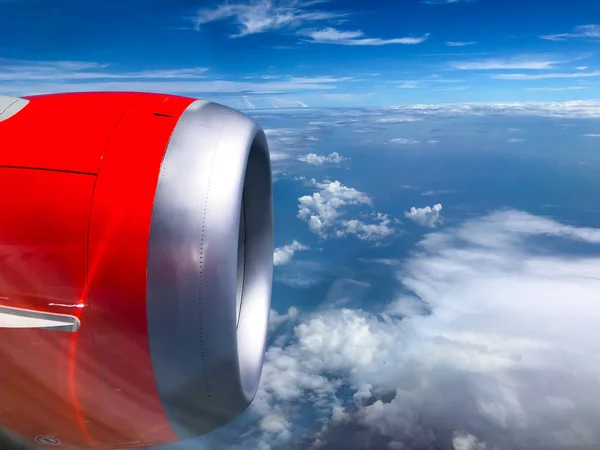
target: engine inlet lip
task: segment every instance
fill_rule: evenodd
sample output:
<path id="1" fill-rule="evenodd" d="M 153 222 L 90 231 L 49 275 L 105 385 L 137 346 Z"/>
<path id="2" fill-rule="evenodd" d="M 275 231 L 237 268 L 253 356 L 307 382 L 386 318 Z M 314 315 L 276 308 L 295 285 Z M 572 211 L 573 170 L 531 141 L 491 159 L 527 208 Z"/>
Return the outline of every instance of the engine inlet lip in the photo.
<path id="1" fill-rule="evenodd" d="M 147 262 L 147 317 L 150 352 L 159 396 L 174 432 L 183 439 L 209 432 L 231 421 L 249 406 L 258 390 L 265 350 L 273 275 L 273 219 L 271 173 L 268 145 L 263 131 L 253 120 L 243 114 L 224 106 L 199 100 L 190 105 L 177 122 L 162 162 L 153 208 Z"/>

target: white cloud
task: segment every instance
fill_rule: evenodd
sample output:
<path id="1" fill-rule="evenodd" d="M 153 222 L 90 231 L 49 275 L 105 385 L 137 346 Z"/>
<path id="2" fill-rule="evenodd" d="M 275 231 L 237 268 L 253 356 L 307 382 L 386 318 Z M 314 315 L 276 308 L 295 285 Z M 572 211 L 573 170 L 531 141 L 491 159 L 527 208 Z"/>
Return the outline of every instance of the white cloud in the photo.
<path id="1" fill-rule="evenodd" d="M 586 70 L 590 67 L 586 66 L 578 66 L 574 68 L 577 70 Z"/>
<path id="2" fill-rule="evenodd" d="M 270 102 L 273 108 L 308 108 L 308 105 L 302 101 L 296 99 L 292 99 L 281 97 L 275 97 L 270 99 Z"/>
<path id="3" fill-rule="evenodd" d="M 551 69 L 561 62 L 557 60 L 553 59 L 542 58 L 538 56 L 534 56 L 522 55 L 522 56 L 502 58 L 495 58 L 476 60 L 455 62 L 451 63 L 451 67 L 460 70 L 513 70 L 517 69 L 538 70 Z"/>
<path id="4" fill-rule="evenodd" d="M 454 194 L 460 192 L 460 191 L 452 189 L 443 189 L 439 190 L 431 190 L 421 193 L 422 196 L 434 196 L 443 195 Z"/>
<path id="5" fill-rule="evenodd" d="M 326 163 L 332 163 L 336 164 L 347 160 L 347 158 L 342 157 L 338 152 L 334 152 L 327 156 L 323 155 L 319 155 L 312 153 L 302 156 L 298 157 L 298 160 L 306 163 L 312 165 L 322 165 Z"/>
<path id="6" fill-rule="evenodd" d="M 511 143 L 517 143 L 524 142 L 524 139 L 518 138 L 512 138 L 508 139 L 508 142 Z"/>
<path id="7" fill-rule="evenodd" d="M 452 440 L 453 450 L 486 450 L 487 447 L 485 443 L 479 441 L 474 435 L 467 433 L 456 433 Z"/>
<path id="8" fill-rule="evenodd" d="M 403 89 L 414 89 L 419 88 L 422 86 L 418 83 L 420 82 L 410 81 L 406 81 L 396 87 Z"/>
<path id="9" fill-rule="evenodd" d="M 585 137 L 600 137 L 600 134 L 592 133 L 588 133 L 590 134 L 584 134 Z"/>
<path id="10" fill-rule="evenodd" d="M 385 124 L 394 123 L 400 123 L 415 122 L 424 120 L 422 118 L 406 116 L 394 116 L 392 117 L 385 117 L 377 119 L 377 123 L 387 123 Z"/>
<path id="11" fill-rule="evenodd" d="M 419 141 L 413 139 L 403 138 L 393 138 L 387 141 L 390 143 L 404 145 L 419 144 Z"/>
<path id="12" fill-rule="evenodd" d="M 444 88 L 436 89 L 436 91 L 461 91 L 470 89 L 469 87 L 465 86 L 460 86 L 462 87 Z"/>
<path id="13" fill-rule="evenodd" d="M 429 4 L 450 4 L 462 2 L 467 2 L 472 1 L 474 0 L 422 0 L 422 3 Z"/>
<path id="14" fill-rule="evenodd" d="M 326 181 L 320 184 L 313 178 L 311 181 L 313 185 L 320 189 L 321 191 L 299 198 L 299 208 L 298 217 L 307 221 L 311 230 L 316 234 L 323 236 L 327 235 L 327 231 L 335 225 L 341 213 L 339 210 L 343 207 L 349 205 L 372 205 L 371 199 L 364 193 L 343 185 L 338 181 Z"/>
<path id="15" fill-rule="evenodd" d="M 550 35 L 545 35 L 539 37 L 546 40 L 560 41 L 565 40 L 571 38 L 592 38 L 596 39 L 600 38 L 600 25 L 591 24 L 589 25 L 584 25 L 575 27 L 571 33 L 566 33 Z"/>
<path id="16" fill-rule="evenodd" d="M 453 47 L 459 47 L 475 45 L 478 43 L 474 41 L 447 41 L 446 44 L 446 46 Z"/>
<path id="17" fill-rule="evenodd" d="M 198 11 L 195 21 L 196 28 L 200 30 L 203 25 L 213 22 L 228 19 L 234 22 L 239 31 L 231 37 L 241 37 L 252 34 L 261 33 L 283 29 L 295 29 L 307 23 L 320 22 L 343 17 L 347 14 L 314 9 L 310 7 L 321 2 L 316 1 L 288 0 L 252 0 L 248 2 L 225 2 L 214 8 L 204 8 Z"/>
<path id="18" fill-rule="evenodd" d="M 282 151 L 270 150 L 270 160 L 273 161 L 279 161 L 283 160 L 291 158 L 290 157 L 290 155 Z"/>
<path id="19" fill-rule="evenodd" d="M 275 329 L 283 323 L 296 320 L 299 316 L 299 311 L 296 307 L 290 306 L 287 312 L 283 314 L 279 314 L 275 309 L 271 309 L 269 317 L 269 326 L 271 331 Z"/>
<path id="20" fill-rule="evenodd" d="M 206 78 L 206 73 L 209 69 L 201 67 L 179 68 L 160 70 L 126 71 L 109 70 L 111 65 L 96 62 L 84 61 L 35 61 L 4 59 L 0 58 L 0 81 L 15 81 L 64 80 L 65 78 L 73 80 L 96 80 L 105 79 L 138 80 L 144 79 L 155 80 L 170 79 L 174 80 L 183 79 L 201 79 Z"/>
<path id="21" fill-rule="evenodd" d="M 495 74 L 490 76 L 495 79 L 510 80 L 536 80 L 547 79 L 570 78 L 579 78 L 596 77 L 600 76 L 600 71 L 596 71 L 592 72 L 586 72 L 564 73 L 553 73 L 531 74 Z"/>
<path id="22" fill-rule="evenodd" d="M 428 39 L 429 32 L 419 37 L 407 37 L 387 39 L 375 38 L 365 38 L 363 32 L 358 30 L 354 31 L 344 31 L 329 27 L 318 29 L 303 30 L 299 33 L 309 38 L 308 42 L 315 43 L 362 46 L 377 46 L 393 44 L 402 44 L 409 45 L 420 44 Z"/>
<path id="23" fill-rule="evenodd" d="M 336 231 L 336 236 L 341 237 L 352 235 L 356 235 L 359 239 L 367 241 L 378 240 L 391 235 L 395 234 L 395 230 L 392 225 L 392 221 L 387 214 L 376 213 L 374 217 L 375 223 L 366 223 L 360 220 L 345 220 L 341 222 L 342 228 Z"/>
<path id="24" fill-rule="evenodd" d="M 431 140 L 427 140 L 428 144 L 432 145 L 436 145 L 440 143 L 441 142 L 437 140 L 433 140 L 433 139 Z"/>
<path id="25" fill-rule="evenodd" d="M 444 221 L 441 215 L 442 205 L 438 203 L 432 207 L 428 206 L 421 208 L 411 207 L 410 211 L 405 212 L 404 215 L 406 218 L 410 219 L 419 224 L 429 228 L 433 228 Z"/>
<path id="26" fill-rule="evenodd" d="M 208 69 L 199 67 L 182 67 L 170 69 L 135 71 L 123 71 L 112 65 L 95 62 L 75 61 L 29 61 L 0 59 L 0 90 L 3 94 L 20 96 L 44 93 L 90 91 L 119 91 L 160 92 L 171 94 L 201 94 L 206 93 L 229 94 L 235 93 L 241 97 L 251 94 L 268 94 L 337 89 L 337 84 L 352 81 L 353 77 L 315 76 L 310 77 L 272 76 L 258 78 L 254 81 L 247 79 L 234 79 L 210 78 Z M 279 96 L 265 99 L 275 104 L 302 106 L 303 102 Z"/>
<path id="27" fill-rule="evenodd" d="M 565 87 L 555 87 L 557 88 L 547 87 L 527 88 L 527 90 L 536 91 L 557 91 L 578 90 L 587 89 L 590 87 L 584 86 L 569 86 Z"/>
<path id="28" fill-rule="evenodd" d="M 245 107 L 250 109 L 254 109 L 256 108 L 254 104 L 249 100 L 247 96 L 244 96 L 242 97 L 243 101 Z"/>
<path id="29" fill-rule="evenodd" d="M 331 237 L 343 237 L 354 235 L 363 240 L 376 240 L 393 234 L 392 221 L 387 215 L 380 213 L 371 213 L 369 223 L 355 219 L 345 219 L 345 211 L 349 206 L 372 206 L 372 201 L 368 195 L 353 188 L 349 188 L 338 181 L 330 181 L 318 182 L 314 178 L 309 183 L 320 191 L 299 198 L 298 217 L 307 222 L 310 230 L 322 238 Z"/>
<path id="30" fill-rule="evenodd" d="M 446 104 L 417 104 L 392 106 L 379 109 L 391 115 L 402 113 L 418 116 L 446 115 L 444 114 L 483 116 L 491 114 L 498 115 L 537 116 L 580 119 L 591 118 L 600 118 L 600 100 L 577 100 L 564 102 L 525 102 L 503 103 L 468 103 Z"/>
<path id="31" fill-rule="evenodd" d="M 296 252 L 308 250 L 308 247 L 295 240 L 292 243 L 275 249 L 274 254 L 273 262 L 275 266 L 289 263 L 293 257 Z"/>
<path id="32" fill-rule="evenodd" d="M 600 230 L 570 226 L 522 212 L 509 210 L 469 220 L 460 225 L 427 235 L 398 270 L 397 277 L 408 296 L 398 298 L 386 312 L 380 314 L 346 308 L 325 310 L 294 317 L 300 322 L 267 351 L 261 386 L 251 410 L 265 417 L 276 413 L 264 425 L 267 437 L 286 430 L 290 440 L 281 446 L 291 448 L 295 436 L 306 436 L 308 423 L 317 424 L 310 439 L 325 442 L 334 437 L 338 448 L 351 448 L 353 442 L 375 442 L 378 448 L 446 448 L 480 450 L 594 448 L 600 440 L 600 397 L 592 394 L 600 390 L 600 342 L 596 339 L 600 310 L 597 305 L 600 294 Z M 587 244 L 589 251 L 572 253 L 554 251 L 556 244 L 577 242 Z"/>

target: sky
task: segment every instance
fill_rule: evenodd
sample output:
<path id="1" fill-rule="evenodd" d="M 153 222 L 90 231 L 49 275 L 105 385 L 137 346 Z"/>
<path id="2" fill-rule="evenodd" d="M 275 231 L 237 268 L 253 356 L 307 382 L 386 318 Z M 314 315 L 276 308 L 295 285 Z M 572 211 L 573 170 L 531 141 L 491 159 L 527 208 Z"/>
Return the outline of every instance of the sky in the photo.
<path id="1" fill-rule="evenodd" d="M 1 0 L 0 13 L 0 92 L 6 95 L 21 95 L 62 90 L 135 90 L 163 92 L 203 97 L 243 109 L 262 108 L 357 106 L 386 106 L 390 104 L 591 100 L 598 98 L 600 26 L 592 20 L 600 15 L 600 3 L 587 0 L 377 0 L 217 0 L 112 0 L 100 1 L 48 0 Z"/>

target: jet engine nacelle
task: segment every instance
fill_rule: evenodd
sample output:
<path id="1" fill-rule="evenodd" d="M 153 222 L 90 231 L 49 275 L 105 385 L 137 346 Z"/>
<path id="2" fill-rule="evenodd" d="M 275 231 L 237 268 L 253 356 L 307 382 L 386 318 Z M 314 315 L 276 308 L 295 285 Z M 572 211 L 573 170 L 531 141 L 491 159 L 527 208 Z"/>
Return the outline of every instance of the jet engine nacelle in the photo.
<path id="1" fill-rule="evenodd" d="M 160 445 L 206 433 L 228 423 L 249 406 L 259 385 L 265 346 L 272 284 L 273 228 L 271 171 L 267 141 L 261 128 L 246 115 L 221 105 L 179 96 L 137 93 L 75 93 L 13 98 L 0 96 L 0 425 L 37 444 L 65 448 L 130 448 Z"/>

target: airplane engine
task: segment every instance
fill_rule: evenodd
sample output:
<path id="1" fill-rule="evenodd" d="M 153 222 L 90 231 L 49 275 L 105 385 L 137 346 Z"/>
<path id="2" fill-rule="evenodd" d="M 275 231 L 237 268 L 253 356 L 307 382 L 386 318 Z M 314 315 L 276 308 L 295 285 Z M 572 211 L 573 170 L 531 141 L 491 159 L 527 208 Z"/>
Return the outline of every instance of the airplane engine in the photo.
<path id="1" fill-rule="evenodd" d="M 40 446 L 67 448 L 135 448 L 161 445 L 207 433 L 230 422 L 247 408 L 255 396 L 261 373 L 267 332 L 273 268 L 273 219 L 271 173 L 268 145 L 262 129 L 246 115 L 216 103 L 176 96 L 140 93 L 75 93 L 33 96 L 24 98 L 0 97 L 0 425 Z"/>

